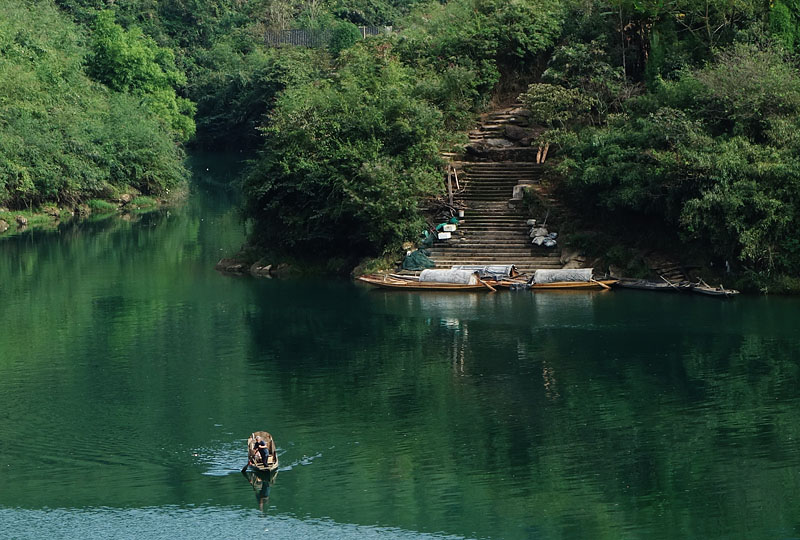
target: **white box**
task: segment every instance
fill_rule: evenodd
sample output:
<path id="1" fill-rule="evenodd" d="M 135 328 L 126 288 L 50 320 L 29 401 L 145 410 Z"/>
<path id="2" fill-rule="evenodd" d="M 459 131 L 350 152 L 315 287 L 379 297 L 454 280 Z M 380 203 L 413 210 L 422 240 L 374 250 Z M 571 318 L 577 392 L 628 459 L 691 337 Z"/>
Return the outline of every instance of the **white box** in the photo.
<path id="1" fill-rule="evenodd" d="M 438 233 L 438 239 L 441 240 L 450 239 L 451 237 L 451 233 L 449 232 L 442 232 Z"/>
<path id="2" fill-rule="evenodd" d="M 448 232 L 452 232 L 456 231 L 457 226 L 454 224 L 445 224 L 443 227 L 443 231 Z"/>

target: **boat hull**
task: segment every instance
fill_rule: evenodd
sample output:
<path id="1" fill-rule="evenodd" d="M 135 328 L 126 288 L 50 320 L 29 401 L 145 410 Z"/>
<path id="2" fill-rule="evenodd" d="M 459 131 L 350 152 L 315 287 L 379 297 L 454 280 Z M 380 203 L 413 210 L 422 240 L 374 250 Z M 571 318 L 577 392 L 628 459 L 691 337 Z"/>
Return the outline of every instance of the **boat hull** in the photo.
<path id="1" fill-rule="evenodd" d="M 698 287 L 696 286 L 691 289 L 692 292 L 709 296 L 713 296 L 723 298 L 731 298 L 734 296 L 739 294 L 739 291 L 731 289 L 722 289 L 707 287 Z"/>
<path id="2" fill-rule="evenodd" d="M 550 290 L 568 290 L 595 289 L 606 289 L 616 284 L 618 280 L 596 280 L 598 281 L 582 282 L 558 282 L 538 284 L 531 284 L 531 290 L 535 291 Z"/>
<path id="3" fill-rule="evenodd" d="M 249 464 L 248 470 L 258 473 L 266 474 L 270 474 L 274 473 L 278 470 L 279 466 L 279 462 L 277 459 L 272 463 L 267 466 L 265 466 L 260 463 L 256 464 L 252 463 Z"/>
<path id="4" fill-rule="evenodd" d="M 486 291 L 490 290 L 487 286 L 482 283 L 474 284 L 462 284 L 423 282 L 406 279 L 399 279 L 388 276 L 359 276 L 357 280 L 379 288 L 397 290 L 422 291 Z"/>
<path id="5" fill-rule="evenodd" d="M 659 282 L 644 280 L 620 279 L 614 286 L 618 288 L 659 292 L 668 292 L 672 293 L 679 292 L 689 292 L 692 287 L 684 283 L 675 283 Z"/>

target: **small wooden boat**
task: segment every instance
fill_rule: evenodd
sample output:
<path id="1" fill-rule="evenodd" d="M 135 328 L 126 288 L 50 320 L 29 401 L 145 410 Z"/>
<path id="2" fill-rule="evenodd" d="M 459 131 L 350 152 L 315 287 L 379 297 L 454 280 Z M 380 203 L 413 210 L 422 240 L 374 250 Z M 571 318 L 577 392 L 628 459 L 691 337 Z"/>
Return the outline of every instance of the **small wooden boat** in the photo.
<path id="1" fill-rule="evenodd" d="M 615 287 L 621 288 L 662 292 L 688 292 L 691 288 L 691 284 L 684 282 L 675 283 L 665 281 L 659 282 L 642 279 L 621 278 L 615 285 Z"/>
<path id="2" fill-rule="evenodd" d="M 489 291 L 491 286 L 484 282 L 479 280 L 477 284 L 444 283 L 436 282 L 423 282 L 410 276 L 406 278 L 395 277 L 387 274 L 376 274 L 372 275 L 358 276 L 357 280 L 376 287 L 395 290 L 424 291 Z"/>
<path id="3" fill-rule="evenodd" d="M 267 473 L 272 473 L 277 471 L 279 463 L 275 444 L 271 434 L 265 431 L 254 431 L 247 440 L 248 458 L 248 465 L 250 469 L 256 472 Z M 268 451 L 268 456 L 267 463 L 263 463 L 261 454 L 255 450 L 256 437 L 261 437 L 266 443 Z"/>
<path id="4" fill-rule="evenodd" d="M 563 289 L 575 290 L 586 289 L 597 289 L 610 290 L 611 286 L 619 281 L 615 279 L 608 279 L 598 280 L 593 278 L 593 268 L 579 268 L 577 269 L 539 269 L 535 271 L 530 281 L 530 287 L 532 291 Z"/>
<path id="5" fill-rule="evenodd" d="M 576 290 L 587 289 L 599 289 L 608 290 L 619 281 L 615 279 L 605 279 L 603 280 L 593 280 L 578 282 L 563 282 L 535 283 L 530 285 L 531 290 L 536 291 L 562 289 Z"/>
<path id="6" fill-rule="evenodd" d="M 715 296 L 725 298 L 730 298 L 741 293 L 737 290 L 731 289 L 725 289 L 721 284 L 717 287 L 713 287 L 707 284 L 704 280 L 700 279 L 699 283 L 695 284 L 691 286 L 691 291 L 697 293 L 709 296 Z"/>

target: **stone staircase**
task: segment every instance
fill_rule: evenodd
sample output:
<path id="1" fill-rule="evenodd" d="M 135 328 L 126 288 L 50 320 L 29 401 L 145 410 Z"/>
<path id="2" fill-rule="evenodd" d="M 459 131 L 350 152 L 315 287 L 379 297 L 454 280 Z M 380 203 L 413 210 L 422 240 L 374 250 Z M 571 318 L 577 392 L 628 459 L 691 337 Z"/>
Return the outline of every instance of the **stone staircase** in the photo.
<path id="1" fill-rule="evenodd" d="M 482 144 L 480 156 L 472 155 L 472 161 L 460 160 L 451 162 L 459 173 L 459 180 L 465 189 L 459 196 L 467 208 L 463 219 L 450 240 L 437 241 L 430 252 L 437 268 L 448 268 L 453 265 L 491 265 L 514 264 L 521 273 L 530 274 L 537 269 L 562 268 L 560 249 L 545 248 L 532 245 L 526 221 L 531 217 L 525 214 L 518 204 L 510 204 L 515 186 L 524 185 L 537 186 L 541 173 L 541 166 L 530 160 L 531 144 L 520 144 L 517 136 L 531 133 L 525 118 L 516 113 L 520 110 L 519 104 L 485 115 L 480 126 L 469 133 L 470 141 Z"/>

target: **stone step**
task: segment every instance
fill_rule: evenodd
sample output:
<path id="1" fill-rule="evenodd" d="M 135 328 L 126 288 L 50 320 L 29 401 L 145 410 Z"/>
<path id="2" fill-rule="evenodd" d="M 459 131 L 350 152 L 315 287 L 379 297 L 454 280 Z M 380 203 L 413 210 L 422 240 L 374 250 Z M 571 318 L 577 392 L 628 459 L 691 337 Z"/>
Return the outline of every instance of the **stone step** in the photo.
<path id="1" fill-rule="evenodd" d="M 484 201 L 497 203 L 504 202 L 507 204 L 513 193 L 513 189 L 501 190 L 497 192 L 483 193 L 466 193 L 460 194 L 460 198 L 469 206 L 470 203 Z"/>
<path id="2" fill-rule="evenodd" d="M 504 188 L 508 187 L 513 188 L 521 179 L 517 176 L 504 178 L 484 178 L 470 179 L 464 182 L 464 189 L 467 191 L 473 191 L 480 190 Z M 529 181 L 536 181 L 531 179 L 526 179 Z"/>
<path id="3" fill-rule="evenodd" d="M 472 231 L 491 229 L 502 231 L 512 232 L 518 234 L 527 234 L 531 228 L 523 221 L 515 222 L 506 222 L 490 221 L 478 222 L 470 221 L 466 224 L 463 224 L 458 227 L 456 232 L 461 232 L 465 233 Z"/>
<path id="4" fill-rule="evenodd" d="M 518 264 L 557 266 L 561 267 L 562 265 L 559 258 L 553 257 L 548 257 L 544 258 L 540 257 L 513 255 L 503 256 L 505 255 L 479 254 L 480 255 L 449 256 L 435 257 L 433 258 L 437 264 L 471 264 L 467 261 L 475 261 L 475 264 L 493 264 L 489 261 L 508 261 L 509 264 Z"/>
<path id="5" fill-rule="evenodd" d="M 449 268 L 455 265 L 508 265 L 512 264 L 516 266 L 519 272 L 529 274 L 538 269 L 559 269 L 564 266 L 560 264 L 552 264 L 531 262 L 505 259 L 495 260 L 483 260 L 434 261 L 437 268 Z"/>
<path id="6" fill-rule="evenodd" d="M 458 228 L 456 232 L 460 231 L 465 234 L 476 231 L 495 231 L 526 235 L 529 233 L 529 227 L 524 223 L 510 223 L 488 222 L 482 223 L 471 223 L 468 225 Z"/>
<path id="7" fill-rule="evenodd" d="M 497 261 L 503 261 L 507 264 L 515 264 L 519 265 L 559 267 L 563 266 L 559 258 L 540 258 L 528 256 L 511 255 L 509 256 L 493 256 L 490 254 L 480 254 L 482 255 L 462 256 L 454 256 L 432 257 L 436 264 L 446 265 L 463 264 L 503 264 Z"/>
<path id="8" fill-rule="evenodd" d="M 494 194 L 501 191 L 504 192 L 508 192 L 513 191 L 513 189 L 517 184 L 514 182 L 506 184 L 491 185 L 469 186 L 463 191 L 462 195 L 471 195 Z"/>
<path id="9" fill-rule="evenodd" d="M 543 169 L 543 166 L 534 162 L 490 162 L 463 162 L 458 168 L 467 172 L 467 173 L 478 172 L 486 172 L 510 170 L 522 170 L 539 171 Z"/>
<path id="10" fill-rule="evenodd" d="M 492 224 L 496 223 L 498 224 L 527 225 L 527 221 L 525 217 L 517 215 L 504 216 L 496 214 L 490 214 L 476 215 L 468 212 L 464 223 L 460 223 L 459 227 L 474 225 Z"/>
<path id="11" fill-rule="evenodd" d="M 512 172 L 525 171 L 533 173 L 543 172 L 541 166 L 520 166 L 498 165 L 491 165 L 482 163 L 464 167 L 461 169 L 467 174 L 474 174 L 487 173 L 485 174 Z"/>
<path id="12" fill-rule="evenodd" d="M 440 260 L 461 259 L 465 258 L 472 259 L 488 257 L 498 257 L 512 259 L 526 260 L 530 258 L 534 258 L 542 262 L 549 264 L 560 264 L 560 255 L 552 256 L 538 256 L 529 252 L 525 253 L 520 251 L 515 251 L 465 250 L 457 252 L 448 252 L 432 253 L 430 257 L 435 260 Z"/>
<path id="13" fill-rule="evenodd" d="M 539 250 L 546 249 L 535 246 L 529 241 L 522 239 L 517 241 L 510 239 L 499 241 L 481 241 L 476 238 L 466 238 L 457 242 L 449 241 L 446 243 L 443 241 L 434 245 L 431 249 L 435 251 L 442 250 L 467 249 L 482 249 L 488 247 L 499 249 L 525 249 L 529 251 L 533 249 Z"/>
<path id="14" fill-rule="evenodd" d="M 496 211 L 501 213 L 511 211 L 508 207 L 507 203 L 495 201 L 477 202 L 477 201 L 465 209 L 468 211 L 475 212 L 484 211 Z"/>
<path id="15" fill-rule="evenodd" d="M 535 177 L 541 175 L 542 171 L 537 170 L 519 169 L 514 170 L 493 170 L 475 171 L 463 173 L 459 179 L 460 181 L 465 175 L 468 179 L 473 178 L 508 178 L 508 176 L 515 176 L 522 175 L 531 177 Z"/>

